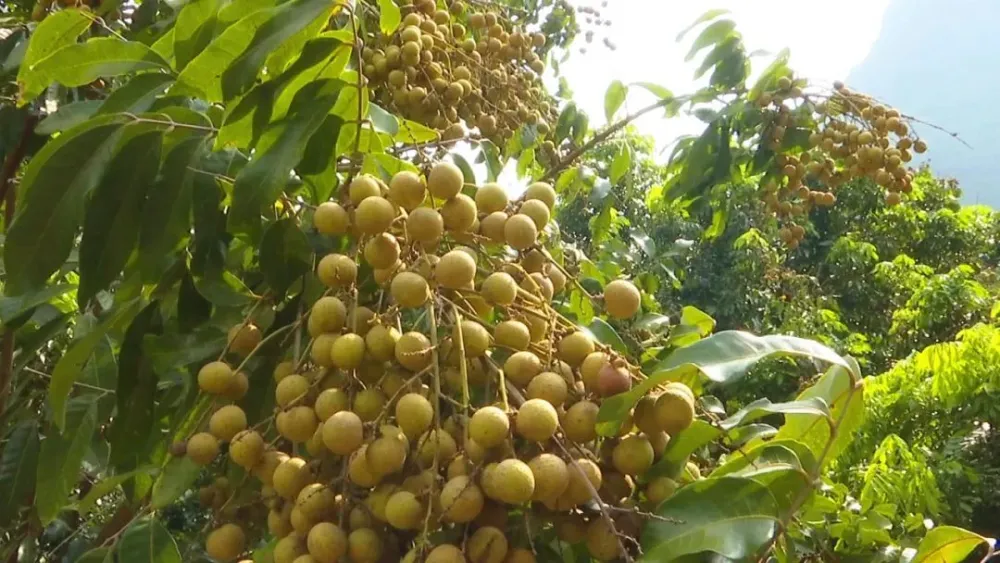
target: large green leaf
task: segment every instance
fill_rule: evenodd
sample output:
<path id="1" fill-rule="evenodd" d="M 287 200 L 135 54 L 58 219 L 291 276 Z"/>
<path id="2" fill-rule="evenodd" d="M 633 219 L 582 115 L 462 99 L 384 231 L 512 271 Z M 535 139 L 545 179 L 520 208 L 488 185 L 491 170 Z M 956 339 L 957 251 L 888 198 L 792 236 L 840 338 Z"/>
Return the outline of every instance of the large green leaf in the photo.
<path id="1" fill-rule="evenodd" d="M 70 87 L 82 86 L 90 83 L 101 77 L 114 76 L 146 70 L 169 70 L 169 64 L 158 54 L 144 44 L 110 37 L 101 37 L 91 39 L 84 43 L 73 44 L 62 48 L 35 64 L 28 80 L 22 85 L 27 91 L 43 89 L 54 82 Z"/>
<path id="2" fill-rule="evenodd" d="M 863 380 L 856 379 L 848 369 L 835 364 L 817 382 L 800 394 L 797 400 L 823 400 L 830 408 L 832 424 L 828 421 L 805 415 L 790 414 L 777 434 L 776 439 L 786 439 L 799 441 L 808 446 L 821 462 L 828 462 L 836 458 L 853 439 L 853 434 L 860 426 L 864 418 L 864 389 Z M 831 439 L 832 428 L 836 426 L 836 432 Z"/>
<path id="3" fill-rule="evenodd" d="M 77 299 L 82 308 L 99 290 L 107 288 L 118 276 L 136 246 L 143 218 L 142 211 L 146 201 L 146 194 L 158 174 L 163 136 L 161 132 L 155 130 L 137 135 L 127 140 L 109 165 L 100 183 L 95 190 L 86 211 L 79 251 L 80 263 L 79 267 L 80 283 Z"/>
<path id="4" fill-rule="evenodd" d="M 731 33 L 735 28 L 735 22 L 728 19 L 722 19 L 714 22 L 706 27 L 692 43 L 691 47 L 684 61 L 690 61 L 698 52 L 706 47 L 719 43 Z"/>
<path id="5" fill-rule="evenodd" d="M 35 133 L 41 135 L 49 135 L 69 129 L 83 123 L 95 114 L 101 106 L 102 100 L 83 100 L 62 105 L 58 109 L 41 120 L 35 128 Z"/>
<path id="6" fill-rule="evenodd" d="M 148 473 L 154 469 L 151 467 L 143 467 L 135 470 L 120 474 L 106 477 L 92 486 L 90 490 L 87 494 L 77 505 L 77 509 L 81 515 L 86 516 L 95 508 L 98 500 L 114 491 L 125 482 L 139 474 L 143 474 Z"/>
<path id="7" fill-rule="evenodd" d="M 261 272 L 272 289 L 279 295 L 283 294 L 293 282 L 312 269 L 312 252 L 307 238 L 294 219 L 282 219 L 272 224 L 265 230 L 260 247 L 260 264 Z"/>
<path id="8" fill-rule="evenodd" d="M 113 91 L 104 101 L 97 113 L 98 115 L 120 113 L 125 112 L 133 114 L 143 113 L 149 110 L 159 95 L 163 93 L 174 83 L 174 79 L 171 75 L 163 73 L 143 73 L 132 78 L 119 88 Z"/>
<path id="9" fill-rule="evenodd" d="M 604 102 L 605 116 L 608 122 L 611 122 L 615 114 L 624 102 L 627 96 L 628 91 L 628 87 L 617 79 L 610 84 L 605 93 Z"/>
<path id="10" fill-rule="evenodd" d="M 616 351 L 623 354 L 627 354 L 628 350 L 622 338 L 612 326 L 602 319 L 598 318 L 593 318 L 588 327 L 591 334 L 600 342 L 611 347 Z"/>
<path id="11" fill-rule="evenodd" d="M 39 449 L 38 426 L 36 419 L 23 420 L 13 427 L 4 438 L 4 446 L 0 455 L 0 526 L 5 526 L 13 520 L 21 506 L 27 502 L 30 494 L 34 490 Z"/>
<path id="12" fill-rule="evenodd" d="M 182 558 L 176 542 L 165 527 L 160 522 L 157 517 L 150 517 L 132 524 L 125 532 L 118 543 L 117 552 L 119 561 L 131 563 L 182 563 Z"/>
<path id="13" fill-rule="evenodd" d="M 173 92 L 179 94 L 190 94 L 214 103 L 224 102 L 221 79 L 222 74 L 242 52 L 246 50 L 258 28 L 271 18 L 271 10 L 261 10 L 250 13 L 229 27 L 218 36 L 192 60 L 185 66 L 178 78 L 178 83 Z"/>
<path id="14" fill-rule="evenodd" d="M 0 297 L 0 325 L 7 326 L 13 326 L 14 322 L 36 307 L 68 292 L 75 287 L 70 284 L 55 284 L 17 297 Z"/>
<path id="15" fill-rule="evenodd" d="M 70 492 L 78 485 L 81 465 L 91 443 L 97 424 L 97 404 L 89 397 L 83 397 L 70 401 L 66 416 L 67 422 L 65 431 L 61 433 L 49 432 L 41 446 L 36 481 L 35 502 L 36 512 L 42 524 L 46 525 L 57 517 L 63 507 L 68 504 Z"/>
<path id="16" fill-rule="evenodd" d="M 153 485 L 151 495 L 150 506 L 155 509 L 162 508 L 171 504 L 192 486 L 200 474 L 202 468 L 186 456 L 172 457 L 165 466 Z"/>
<path id="17" fill-rule="evenodd" d="M 114 563 L 113 550 L 109 548 L 99 547 L 88 551 L 79 556 L 73 563 Z M 155 0 L 147 0 L 151 2 Z"/>
<path id="18" fill-rule="evenodd" d="M 963 563 L 973 551 L 984 546 L 988 549 L 990 544 L 986 538 L 967 530 L 951 526 L 939 526 L 929 531 L 919 544 L 917 552 L 910 563 Z"/>
<path id="19" fill-rule="evenodd" d="M 113 419 L 109 432 L 111 451 L 110 461 L 119 471 L 128 471 L 138 467 L 139 458 L 149 440 L 154 420 L 155 397 L 158 378 L 142 345 L 147 333 L 157 334 L 162 331 L 158 302 L 153 301 L 133 319 L 125 333 L 119 357 L 118 383 L 116 392 L 117 416 Z"/>
<path id="20" fill-rule="evenodd" d="M 69 255 L 81 220 L 86 197 L 98 182 L 112 154 L 125 119 L 119 116 L 105 116 L 90 120 L 49 141 L 27 164 L 21 181 L 17 213 L 7 233 L 4 248 L 4 260 L 7 277 L 6 294 L 15 295 L 41 287 L 52 273 L 59 269 Z"/>
<path id="21" fill-rule="evenodd" d="M 777 502 L 767 487 L 751 479 L 739 477 L 722 477 L 697 481 L 684 487 L 660 505 L 656 514 L 675 521 L 648 520 L 641 536 L 644 559 L 652 561 L 670 561 L 695 554 L 714 553 L 733 560 L 747 560 L 771 539 L 776 530 L 779 516 Z"/>
<path id="22" fill-rule="evenodd" d="M 380 29 L 384 35 L 388 36 L 394 33 L 401 22 L 401 12 L 394 0 L 379 0 L 379 10 L 380 14 L 379 25 Z"/>
<path id="23" fill-rule="evenodd" d="M 18 72 L 17 80 L 21 88 L 18 102 L 22 104 L 33 99 L 44 90 L 45 85 L 40 85 L 33 75 L 34 66 L 40 61 L 52 53 L 66 46 L 74 44 L 79 36 L 90 27 L 94 17 L 87 10 L 75 9 L 64 9 L 51 14 L 42 21 L 32 33 Z"/>
<path id="24" fill-rule="evenodd" d="M 204 49 L 209 45 L 215 35 L 217 20 L 216 15 L 219 9 L 220 0 L 195 0 L 185 5 L 178 14 L 176 23 L 174 28 L 173 49 L 176 61 L 175 65 L 177 69 L 181 70 Z"/>

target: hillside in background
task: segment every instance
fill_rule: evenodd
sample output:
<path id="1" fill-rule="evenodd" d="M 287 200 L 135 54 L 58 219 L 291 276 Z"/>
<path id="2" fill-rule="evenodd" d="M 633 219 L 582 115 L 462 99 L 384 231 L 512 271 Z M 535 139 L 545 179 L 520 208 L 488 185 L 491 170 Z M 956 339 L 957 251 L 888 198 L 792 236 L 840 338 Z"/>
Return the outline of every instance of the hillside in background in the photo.
<path id="1" fill-rule="evenodd" d="M 994 25 L 1000 17 L 1000 3 L 992 0 L 961 0 L 957 2 L 944 2 L 940 0 L 893 0 L 886 13 L 880 35 L 867 58 L 852 71 L 848 80 L 850 86 L 880 98 L 920 119 L 958 133 L 971 148 L 928 126 L 919 127 L 917 132 L 932 144 L 930 163 L 938 174 L 956 178 L 960 182 L 966 203 L 981 203 L 1000 208 L 1000 190 L 995 189 L 995 165 L 1000 159 L 1000 146 L 993 138 L 1000 125 L 1000 117 L 994 97 L 1000 79 L 994 71 L 996 62 L 1000 59 L 1000 35 L 995 34 Z"/>

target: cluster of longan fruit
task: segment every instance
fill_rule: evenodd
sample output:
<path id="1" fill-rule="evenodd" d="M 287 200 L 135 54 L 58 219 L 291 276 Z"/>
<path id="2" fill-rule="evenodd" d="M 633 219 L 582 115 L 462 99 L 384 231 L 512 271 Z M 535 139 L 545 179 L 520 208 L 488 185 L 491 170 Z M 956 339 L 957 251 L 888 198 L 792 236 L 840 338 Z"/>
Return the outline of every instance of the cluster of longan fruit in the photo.
<path id="1" fill-rule="evenodd" d="M 927 147 L 925 142 L 914 137 L 907 120 L 899 111 L 879 103 L 870 97 L 850 90 L 838 81 L 829 97 L 821 103 L 814 103 L 812 96 L 803 92 L 804 81 L 783 77 L 777 81 L 775 90 L 762 93 L 757 100 L 759 106 L 773 115 L 766 140 L 770 149 L 779 150 L 788 131 L 793 127 L 809 127 L 808 147 L 804 150 L 794 149 L 779 153 L 776 158 L 777 172 L 766 176 L 762 188 L 762 197 L 768 210 L 789 223 L 779 231 L 780 238 L 792 249 L 799 245 L 805 234 L 805 228 L 793 222 L 795 218 L 805 215 L 815 206 L 830 207 L 836 203 L 835 191 L 838 186 L 856 179 L 867 178 L 886 189 L 886 203 L 891 206 L 901 202 L 901 195 L 912 190 L 913 172 L 906 167 L 916 153 L 924 153 Z"/>
<path id="2" fill-rule="evenodd" d="M 611 560 L 636 550 L 642 511 L 652 511 L 679 486 L 672 478 L 647 475 L 671 438 L 693 423 L 695 396 L 685 384 L 671 383 L 640 399 L 615 436 L 598 436 L 597 418 L 603 399 L 628 391 L 642 373 L 557 312 L 551 304 L 569 280 L 541 243 L 557 198 L 550 185 L 537 182 L 513 202 L 501 185 L 484 184 L 469 194 L 459 168 L 439 161 L 423 175 L 402 171 L 385 182 L 370 176 L 355 176 L 338 199 L 316 207 L 312 219 L 317 232 L 350 238 L 354 253 L 324 255 L 315 272 L 328 291 L 314 302 L 302 322 L 312 344 L 298 356 L 280 362 L 273 372 L 275 415 L 252 426 L 236 401 L 246 389 L 246 377 L 223 360 L 209 363 L 198 372 L 198 384 L 217 404 L 204 430 L 193 435 L 181 450 L 195 463 L 212 468 L 234 463 L 249 475 L 242 484 L 214 482 L 201 490 L 202 502 L 213 510 L 213 528 L 205 542 L 207 554 L 220 561 L 233 561 L 274 537 L 274 563 L 417 561 L 437 563 L 528 563 L 536 560 L 529 537 L 550 526 L 563 541 L 584 544 L 594 559 Z M 641 292 L 627 279 L 606 284 L 601 302 L 608 317 L 625 322 L 641 310 Z M 261 332 L 248 321 L 230 330 L 229 356 L 245 357 L 261 345 Z M 268 509 L 239 511 L 240 502 Z M 606 509 L 621 510 L 609 519 Z"/>
<path id="3" fill-rule="evenodd" d="M 376 32 L 369 36 L 362 52 L 364 73 L 376 101 L 394 113 L 438 130 L 445 141 L 464 138 L 468 129 L 478 128 L 480 134 L 502 147 L 506 139 L 523 124 L 533 124 L 541 136 L 549 132 L 549 123 L 557 116 L 538 78 L 546 66 L 536 51 L 547 42 L 544 33 L 528 33 L 518 28 L 500 13 L 491 11 L 473 12 L 460 0 L 451 1 L 447 9 L 439 9 L 434 0 L 419 0 L 403 6 L 405 14 L 398 30 L 388 37 Z"/>

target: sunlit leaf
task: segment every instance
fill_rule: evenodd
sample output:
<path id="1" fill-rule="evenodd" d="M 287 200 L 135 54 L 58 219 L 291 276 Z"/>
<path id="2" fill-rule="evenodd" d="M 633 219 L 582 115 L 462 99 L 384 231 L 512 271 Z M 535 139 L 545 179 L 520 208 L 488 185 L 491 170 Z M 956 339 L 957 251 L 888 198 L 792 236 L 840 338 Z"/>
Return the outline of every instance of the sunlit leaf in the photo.
<path id="1" fill-rule="evenodd" d="M 605 116 L 608 122 L 611 122 L 614 116 L 627 97 L 628 87 L 620 81 L 616 80 L 609 85 L 606 91 L 604 99 L 604 104 Z"/>

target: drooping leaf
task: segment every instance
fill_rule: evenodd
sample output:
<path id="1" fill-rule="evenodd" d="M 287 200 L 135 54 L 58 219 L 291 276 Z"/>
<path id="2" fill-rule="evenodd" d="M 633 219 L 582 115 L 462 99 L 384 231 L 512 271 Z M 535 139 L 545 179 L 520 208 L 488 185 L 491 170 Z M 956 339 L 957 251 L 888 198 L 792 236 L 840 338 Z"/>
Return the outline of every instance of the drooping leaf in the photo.
<path id="1" fill-rule="evenodd" d="M 174 78 L 170 75 L 165 73 L 143 73 L 132 78 L 119 88 L 110 93 L 98 110 L 96 115 L 102 115 L 126 112 L 133 114 L 140 114 L 149 110 L 159 95 L 163 94 L 174 82 Z"/>
<path id="2" fill-rule="evenodd" d="M 200 474 L 202 468 L 186 456 L 171 458 L 164 467 L 154 483 L 152 489 L 150 501 L 150 506 L 155 509 L 163 508 L 173 503 L 185 492 L 189 490 Z"/>
<path id="3" fill-rule="evenodd" d="M 42 21 L 32 33 L 19 68 L 17 80 L 21 88 L 19 96 L 19 105 L 35 98 L 44 89 L 44 85 L 38 86 L 38 80 L 32 75 L 34 66 L 40 61 L 54 52 L 66 46 L 74 44 L 79 36 L 91 26 L 92 17 L 87 10 L 79 9 L 64 9 L 51 14 Z M 29 89 L 25 88 L 26 83 L 34 86 Z"/>
<path id="4" fill-rule="evenodd" d="M 117 551 L 118 560 L 133 563 L 182 563 L 182 558 L 176 542 L 157 517 L 150 517 L 132 524 L 123 534 L 118 544 Z"/>
<path id="5" fill-rule="evenodd" d="M 647 82 L 637 82 L 631 84 L 645 89 L 655 96 L 661 99 L 670 99 L 674 97 L 673 93 L 668 89 L 655 83 Z"/>
<path id="6" fill-rule="evenodd" d="M 379 0 L 379 26 L 384 36 L 388 36 L 395 32 L 401 21 L 401 13 L 399 8 L 393 0 Z"/>
<path id="7" fill-rule="evenodd" d="M 50 432 L 42 442 L 36 478 L 35 507 L 39 519 L 45 526 L 56 518 L 63 507 L 67 505 L 70 493 L 79 481 L 81 465 L 89 447 L 97 424 L 97 405 L 90 397 L 83 397 L 70 401 L 67 409 L 65 430 L 60 433 Z"/>
<path id="8" fill-rule="evenodd" d="M 35 488 L 36 470 L 39 452 L 38 423 L 33 419 L 27 419 L 13 426 L 4 439 L 4 446 L 0 452 L 0 526 L 5 526 L 13 520 L 22 505 L 28 501 L 28 497 Z"/>
<path id="9" fill-rule="evenodd" d="M 62 48 L 36 63 L 32 68 L 31 77 L 22 87 L 27 91 L 41 90 L 54 82 L 70 87 L 83 86 L 103 77 L 115 76 L 146 70 L 169 70 L 169 64 L 161 56 L 144 44 L 130 41 L 124 42 L 117 38 L 101 37 L 91 39 L 84 43 L 73 44 Z"/>
<path id="10" fill-rule="evenodd" d="M 693 306 L 685 306 L 682 308 L 681 321 L 682 324 L 696 327 L 702 336 L 706 336 L 714 330 L 715 326 L 715 319 L 706 313 Z"/>
<path id="11" fill-rule="evenodd" d="M 615 80 L 610 84 L 605 93 L 604 102 L 605 117 L 610 124 L 614 116 L 627 97 L 628 87 L 624 85 L 621 81 Z"/>
<path id="12" fill-rule="evenodd" d="M 396 117 L 376 104 L 372 103 L 369 107 L 369 117 L 377 130 L 392 135 L 396 135 L 399 131 L 399 123 Z"/>
<path id="13" fill-rule="evenodd" d="M 989 547 L 989 541 L 985 538 L 967 530 L 951 526 L 939 526 L 931 530 L 927 534 L 921 541 L 911 563 L 960 563 L 967 560 L 968 556 L 974 551 L 984 546 Z"/>
<path id="14" fill-rule="evenodd" d="M 156 130 L 139 134 L 127 140 L 110 163 L 100 183 L 94 191 L 84 217 L 83 232 L 79 249 L 80 263 L 80 286 L 76 296 L 81 308 L 100 290 L 107 288 L 118 276 L 137 244 L 147 192 L 158 173 L 163 134 Z"/>
<path id="15" fill-rule="evenodd" d="M 261 271 L 271 288 L 279 295 L 284 293 L 293 282 L 312 269 L 312 252 L 305 234 L 299 228 L 296 221 L 292 219 L 282 219 L 272 224 L 265 230 L 260 247 L 260 258 Z"/>
<path id="16" fill-rule="evenodd" d="M 63 105 L 40 121 L 35 129 L 35 133 L 42 135 L 49 135 L 67 130 L 84 122 L 97 112 L 102 103 L 100 100 L 83 100 Z"/>
<path id="17" fill-rule="evenodd" d="M 157 334 L 162 330 L 158 302 L 152 301 L 133 320 L 126 331 L 119 356 L 118 384 L 116 394 L 118 413 L 113 420 L 108 434 L 111 447 L 110 463 L 120 471 L 128 471 L 137 468 L 140 453 L 144 451 L 152 429 L 156 388 L 159 379 L 143 347 L 144 338 L 148 334 Z"/>
<path id="18" fill-rule="evenodd" d="M 631 147 L 626 141 L 620 144 L 611 164 L 610 175 L 610 180 L 612 184 L 616 184 L 631 170 L 633 157 Z"/>
<path id="19" fill-rule="evenodd" d="M 459 168 L 462 171 L 464 182 L 468 184 L 476 185 L 476 178 L 474 170 L 467 160 L 463 156 L 456 153 L 451 155 L 454 162 Z"/>
<path id="20" fill-rule="evenodd" d="M 691 47 L 684 61 L 690 61 L 698 52 L 707 47 L 720 42 L 732 32 L 735 28 L 735 22 L 729 19 L 725 19 L 714 22 L 705 28 L 693 42 Z"/>
<path id="21" fill-rule="evenodd" d="M 16 297 L 0 297 L 0 326 L 12 327 L 14 322 L 36 307 L 66 293 L 75 287 L 70 284 L 56 284 Z"/>
<path id="22" fill-rule="evenodd" d="M 822 399 L 830 408 L 832 423 L 805 415 L 789 415 L 784 425 L 780 428 L 776 439 L 787 439 L 799 441 L 808 446 L 818 458 L 822 456 L 821 462 L 828 462 L 836 458 L 853 439 L 853 435 L 864 420 L 864 388 L 863 381 L 852 375 L 848 368 L 835 364 L 815 383 L 800 394 L 796 401 Z M 832 434 L 834 426 L 837 434 Z"/>
<path id="23" fill-rule="evenodd" d="M 176 60 L 175 65 L 178 70 L 183 70 L 186 65 L 208 46 L 216 33 L 217 21 L 216 15 L 219 9 L 219 0 L 195 0 L 188 3 L 180 10 L 174 27 L 173 50 Z"/>
<path id="24" fill-rule="evenodd" d="M 154 469 L 151 467 L 146 467 L 123 473 L 106 477 L 93 485 L 87 494 L 77 505 L 77 509 L 81 515 L 86 516 L 95 508 L 98 500 L 114 491 L 121 485 L 138 474 L 143 473 L 148 473 Z"/>
<path id="25" fill-rule="evenodd" d="M 682 41 L 685 35 L 700 24 L 710 21 L 722 15 L 729 13 L 729 10 L 725 9 L 711 9 L 701 15 L 691 24 L 679 33 L 675 41 Z"/>
<path id="26" fill-rule="evenodd" d="M 589 325 L 588 329 L 598 341 L 606 345 L 610 346 L 616 351 L 623 354 L 627 354 L 628 350 L 624 342 L 621 337 L 614 328 L 601 318 L 594 318 Z"/>

